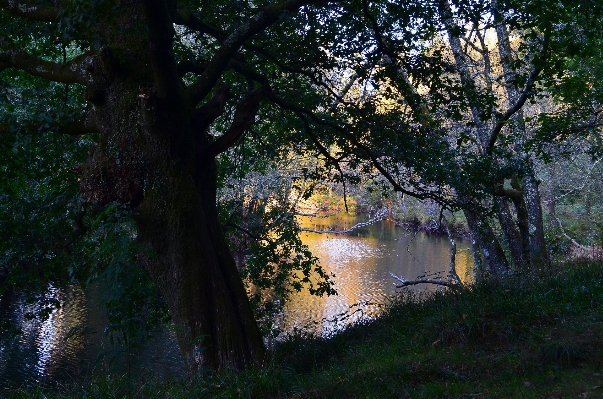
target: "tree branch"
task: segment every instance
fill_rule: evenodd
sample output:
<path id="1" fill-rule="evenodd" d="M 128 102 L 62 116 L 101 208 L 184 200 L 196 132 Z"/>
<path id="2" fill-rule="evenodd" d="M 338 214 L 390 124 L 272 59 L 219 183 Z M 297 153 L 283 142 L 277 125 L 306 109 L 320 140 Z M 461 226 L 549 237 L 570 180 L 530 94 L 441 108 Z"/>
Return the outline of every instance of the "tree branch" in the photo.
<path id="1" fill-rule="evenodd" d="M 7 10 L 11 14 L 20 17 L 42 22 L 58 22 L 63 11 L 56 7 L 34 5 L 27 3 L 14 0 L 0 0 L 0 8 Z"/>
<path id="2" fill-rule="evenodd" d="M 268 85 L 264 85 L 250 92 L 238 105 L 231 125 L 227 131 L 221 136 L 204 149 L 202 159 L 212 159 L 232 146 L 245 132 L 255 121 L 256 114 L 259 108 L 259 104 L 263 99 L 267 98 L 271 90 Z"/>
<path id="3" fill-rule="evenodd" d="M 387 171 L 378 158 L 368 146 L 363 144 L 350 132 L 350 128 L 326 121 L 316 115 L 311 111 L 297 105 L 290 103 L 279 97 L 272 95 L 271 100 L 276 104 L 282 108 L 293 112 L 297 115 L 305 115 L 316 124 L 328 127 L 339 133 L 350 141 L 350 143 L 363 153 L 374 168 L 378 170 L 392 186 L 395 191 L 404 193 L 419 199 L 437 198 L 439 202 L 451 205 L 450 201 L 445 200 L 441 194 L 441 191 L 437 192 L 432 192 L 425 190 L 421 192 L 411 191 L 405 188 L 396 180 L 392 174 Z M 418 190 L 422 189 L 419 187 L 414 187 Z"/>
<path id="4" fill-rule="evenodd" d="M 202 62 L 196 62 L 192 60 L 184 60 L 177 65 L 178 74 L 180 78 L 184 77 L 189 72 L 196 74 L 201 74 L 207 68 L 207 64 Z"/>
<path id="5" fill-rule="evenodd" d="M 180 94 L 181 86 L 181 82 L 173 52 L 173 40 L 175 33 L 166 2 L 161 0 L 143 0 L 143 4 L 146 21 L 149 29 L 149 53 L 155 84 L 157 89 L 158 97 L 167 100 L 175 106 L 180 106 L 181 98 Z"/>
<path id="6" fill-rule="evenodd" d="M 389 274 L 395 279 L 399 281 L 402 284 L 395 284 L 396 288 L 400 288 L 413 285 L 426 284 L 432 284 L 444 286 L 452 288 L 458 287 L 458 283 L 453 282 L 448 280 L 440 279 L 421 278 L 413 280 L 407 280 L 394 274 L 391 271 Z"/>
<path id="7" fill-rule="evenodd" d="M 353 103 L 344 101 L 343 96 L 336 93 L 332 87 L 326 82 L 319 78 L 313 71 L 309 71 L 301 68 L 296 68 L 282 62 L 275 56 L 263 48 L 246 43 L 245 48 L 260 54 L 273 63 L 284 72 L 301 75 L 306 77 L 312 81 L 316 85 L 322 87 L 340 103 L 345 104 L 349 106 L 354 105 Z M 240 71 L 233 67 L 238 72 L 245 76 L 249 77 L 254 80 L 260 75 L 256 73 L 255 77 L 246 75 L 246 72 L 250 72 L 249 68 Z M 261 82 L 261 79 L 256 81 Z"/>
<path id="8" fill-rule="evenodd" d="M 32 56 L 18 47 L 7 35 L 0 34 L 0 71 L 7 68 L 13 67 L 24 71 L 34 76 L 40 77 L 48 80 L 63 83 L 76 83 L 84 85 L 87 83 L 82 70 L 81 64 L 89 54 L 83 54 L 66 63 L 61 64 L 43 60 L 36 57 Z"/>
<path id="9" fill-rule="evenodd" d="M 319 230 L 307 228 L 300 228 L 300 231 L 317 233 L 320 234 L 345 234 L 353 231 L 359 228 L 368 226 L 375 223 L 383 220 L 387 218 L 389 211 L 387 208 L 383 208 L 378 210 L 375 214 L 369 221 L 365 222 L 358 223 L 351 227 L 347 229 L 343 230 Z"/>
<path id="10" fill-rule="evenodd" d="M 195 115 L 193 117 L 193 127 L 198 136 L 202 135 L 216 119 L 224 113 L 226 103 L 232 96 L 228 87 L 224 85 L 218 85 L 215 90 L 210 100 L 205 103 L 205 104 L 195 111 Z"/>
<path id="11" fill-rule="evenodd" d="M 284 13 L 295 11 L 303 5 L 322 3 L 326 0 L 286 0 L 280 3 L 266 7 L 229 35 L 223 42 L 220 48 L 215 54 L 204 71 L 198 78 L 196 82 L 188 88 L 187 92 L 193 104 L 199 103 L 211 90 L 241 46 L 248 40 L 257 34 L 263 31 L 273 24 L 277 22 Z"/>
<path id="12" fill-rule="evenodd" d="M 215 38 L 220 43 L 224 42 L 228 37 L 227 33 L 215 27 L 209 25 L 193 15 L 189 10 L 178 9 L 173 17 L 173 23 L 185 26 L 195 31 L 203 34 L 207 34 Z"/>
<path id="13" fill-rule="evenodd" d="M 489 138 L 486 150 L 488 155 L 492 155 L 497 138 L 505 124 L 513 115 L 521 109 L 529 97 L 534 94 L 532 91 L 534 87 L 536 80 L 542 71 L 546 58 L 547 60 L 548 46 L 548 36 L 545 36 L 544 43 L 538 58 L 540 64 L 536 66 L 530 74 L 523 90 L 514 105 L 509 108 L 505 113 L 498 118 L 498 121 L 492 130 Z"/>

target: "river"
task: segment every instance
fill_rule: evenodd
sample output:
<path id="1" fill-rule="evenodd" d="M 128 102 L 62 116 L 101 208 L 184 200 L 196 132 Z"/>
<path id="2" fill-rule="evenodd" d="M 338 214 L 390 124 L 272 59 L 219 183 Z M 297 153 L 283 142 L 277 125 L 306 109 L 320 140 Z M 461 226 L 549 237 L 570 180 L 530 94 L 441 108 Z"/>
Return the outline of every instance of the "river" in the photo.
<path id="1" fill-rule="evenodd" d="M 285 332 L 298 328 L 326 334 L 337 331 L 349 323 L 365 318 L 373 318 L 379 314 L 383 304 L 397 291 L 391 273 L 409 280 L 423 276 L 432 277 L 446 277 L 450 260 L 450 242 L 447 237 L 432 237 L 422 232 L 411 233 L 388 221 L 380 221 L 344 234 L 302 232 L 302 240 L 319 260 L 322 267 L 334 275 L 335 289 L 339 295 L 318 297 L 310 295 L 307 290 L 296 293 L 286 307 L 282 327 Z M 357 224 L 369 220 L 367 215 L 353 216 L 340 215 L 324 218 L 304 217 L 300 219 L 302 227 L 319 231 L 346 230 Z M 455 267 L 460 278 L 465 282 L 472 280 L 473 258 L 469 241 L 456 239 L 457 248 Z M 433 285 L 423 285 L 410 288 L 417 291 L 439 289 Z"/>
<path id="2" fill-rule="evenodd" d="M 26 303 L 20 298 L 12 298 L 13 309 L 3 310 L 2 319 L 10 319 L 22 328 L 23 334 L 13 337 L 0 337 L 0 387 L 43 383 L 68 386 L 92 373 L 105 374 L 111 371 L 141 375 L 150 372 L 162 374 L 179 373 L 183 371 L 175 338 L 167 329 L 159 333 L 156 341 L 134 354 L 119 345 L 112 345 L 102 332 L 105 324 L 104 310 L 97 304 L 101 294 L 91 287 L 85 291 L 75 286 L 59 289 L 49 288 L 47 297 L 60 301 L 61 305 L 46 321 L 28 320 L 23 316 L 39 305 Z M 445 276 L 449 264 L 450 244 L 447 238 L 431 237 L 421 233 L 410 233 L 386 221 L 380 221 L 345 234 L 320 234 L 309 232 L 302 233 L 302 239 L 328 272 L 334 274 L 334 287 L 339 295 L 316 297 L 305 291 L 294 294 L 285 308 L 280 327 L 285 334 L 299 328 L 322 334 L 329 334 L 342 328 L 350 322 L 378 316 L 386 299 L 397 291 L 390 272 L 407 279 L 413 279 L 422 276 Z M 344 230 L 360 222 L 366 221 L 366 216 L 338 216 L 326 218 L 301 218 L 302 227 L 318 230 Z M 456 269 L 462 280 L 470 281 L 473 266 L 469 242 L 457 240 Z M 414 290 L 434 290 L 436 286 L 417 286 Z"/>

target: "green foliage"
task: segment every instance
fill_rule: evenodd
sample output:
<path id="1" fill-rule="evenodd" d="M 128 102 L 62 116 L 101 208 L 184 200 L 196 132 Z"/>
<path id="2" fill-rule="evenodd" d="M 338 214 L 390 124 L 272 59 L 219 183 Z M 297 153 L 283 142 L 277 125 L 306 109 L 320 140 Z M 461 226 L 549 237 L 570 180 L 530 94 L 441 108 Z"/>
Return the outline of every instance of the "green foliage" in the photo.
<path id="1" fill-rule="evenodd" d="M 123 342 L 129 349 L 135 349 L 152 337 L 158 326 L 169 321 L 167 309 L 158 292 L 157 288 L 141 265 L 136 262 L 136 257 L 141 250 L 135 239 L 138 234 L 136 224 L 125 206 L 115 203 L 109 205 L 99 214 L 91 225 L 91 240 L 96 243 L 92 258 L 96 260 L 87 282 L 100 285 L 104 294 L 102 301 L 107 310 L 108 322 L 105 332 L 110 338 L 112 344 L 116 339 L 118 343 Z"/>
<path id="2" fill-rule="evenodd" d="M 71 168 L 85 154 L 91 143 L 84 139 L 61 136 L 41 132 L 35 135 L 15 134 L 5 136 L 0 144 L 0 159 L 2 171 L 0 203 L 0 273 L 3 283 L 1 288 L 2 292 L 9 287 L 17 291 L 40 292 L 49 284 L 61 284 L 77 277 L 82 259 L 82 249 L 74 243 L 79 239 L 84 204 L 78 193 L 77 176 Z"/>
<path id="3" fill-rule="evenodd" d="M 301 188 L 304 184 L 296 158 L 288 159 L 286 152 L 283 158 L 274 158 L 270 161 L 253 158 L 237 165 L 229 166 L 237 169 L 229 176 L 238 176 L 223 179 L 218 199 L 222 220 L 233 251 L 238 258 L 242 276 L 248 286 L 248 291 L 258 319 L 265 332 L 273 332 L 275 316 L 279 314 L 291 293 L 305 288 L 315 295 L 333 294 L 331 277 L 317 264 L 317 260 L 301 241 L 299 225 L 295 217 L 295 198 L 305 196 Z M 239 152 L 245 151 L 245 145 L 241 144 Z M 235 157 L 228 157 L 227 162 Z"/>

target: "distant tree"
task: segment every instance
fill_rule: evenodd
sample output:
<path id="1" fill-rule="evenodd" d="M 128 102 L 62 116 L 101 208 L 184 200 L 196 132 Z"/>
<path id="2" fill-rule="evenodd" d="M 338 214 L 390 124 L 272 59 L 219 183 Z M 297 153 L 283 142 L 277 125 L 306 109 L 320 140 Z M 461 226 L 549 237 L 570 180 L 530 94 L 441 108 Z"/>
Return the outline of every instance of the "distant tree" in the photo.
<path id="1" fill-rule="evenodd" d="M 443 1 L 389 4 L 363 2 L 362 16 L 372 37 L 365 47 L 373 50 L 366 56 L 367 64 L 348 73 L 360 76 L 356 85 L 372 87 L 370 94 L 356 97 L 356 106 L 345 109 L 355 121 L 349 141 L 357 154 L 387 178 L 396 191 L 420 198 L 431 198 L 445 207 L 463 210 L 471 230 L 476 258 L 485 260 L 491 274 L 500 274 L 508 270 L 511 262 L 518 268 L 547 264 L 547 257 L 539 184 L 533 163 L 543 156 L 542 145 L 561 145 L 560 141 L 550 140 L 564 129 L 574 135 L 600 135 L 600 125 L 592 118 L 600 112 L 601 104 L 593 91 L 580 99 L 566 98 L 552 107 L 540 107 L 541 103 L 554 103 L 554 93 L 565 87 L 569 91 L 573 59 L 589 56 L 600 33 L 592 28 L 600 24 L 601 14 L 595 4 L 567 1 L 553 7 L 539 2 L 460 2 Z M 589 112 L 572 113 L 573 103 L 579 108 L 590 103 Z M 581 87 L 594 76 L 586 74 L 581 80 Z M 546 123 L 554 118 L 562 124 Z"/>

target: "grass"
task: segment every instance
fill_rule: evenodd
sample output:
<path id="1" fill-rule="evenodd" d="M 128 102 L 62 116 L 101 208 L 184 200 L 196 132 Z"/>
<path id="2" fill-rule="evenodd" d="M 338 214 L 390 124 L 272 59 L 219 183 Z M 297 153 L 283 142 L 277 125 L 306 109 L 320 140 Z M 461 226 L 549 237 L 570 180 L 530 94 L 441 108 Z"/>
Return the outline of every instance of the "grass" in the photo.
<path id="1" fill-rule="evenodd" d="M 6 398 L 354 398 L 584 398 L 603 397 L 603 264 L 591 262 L 567 264 L 554 269 L 513 276 L 502 282 L 489 281 L 459 290 L 420 296 L 405 291 L 389 305 L 384 316 L 368 324 L 351 327 L 339 335 L 326 339 L 299 334 L 278 345 L 263 369 L 252 369 L 241 372 L 206 372 L 187 380 L 142 380 L 131 383 L 123 376 L 105 376 L 61 394 L 41 387 L 0 392 Z"/>

